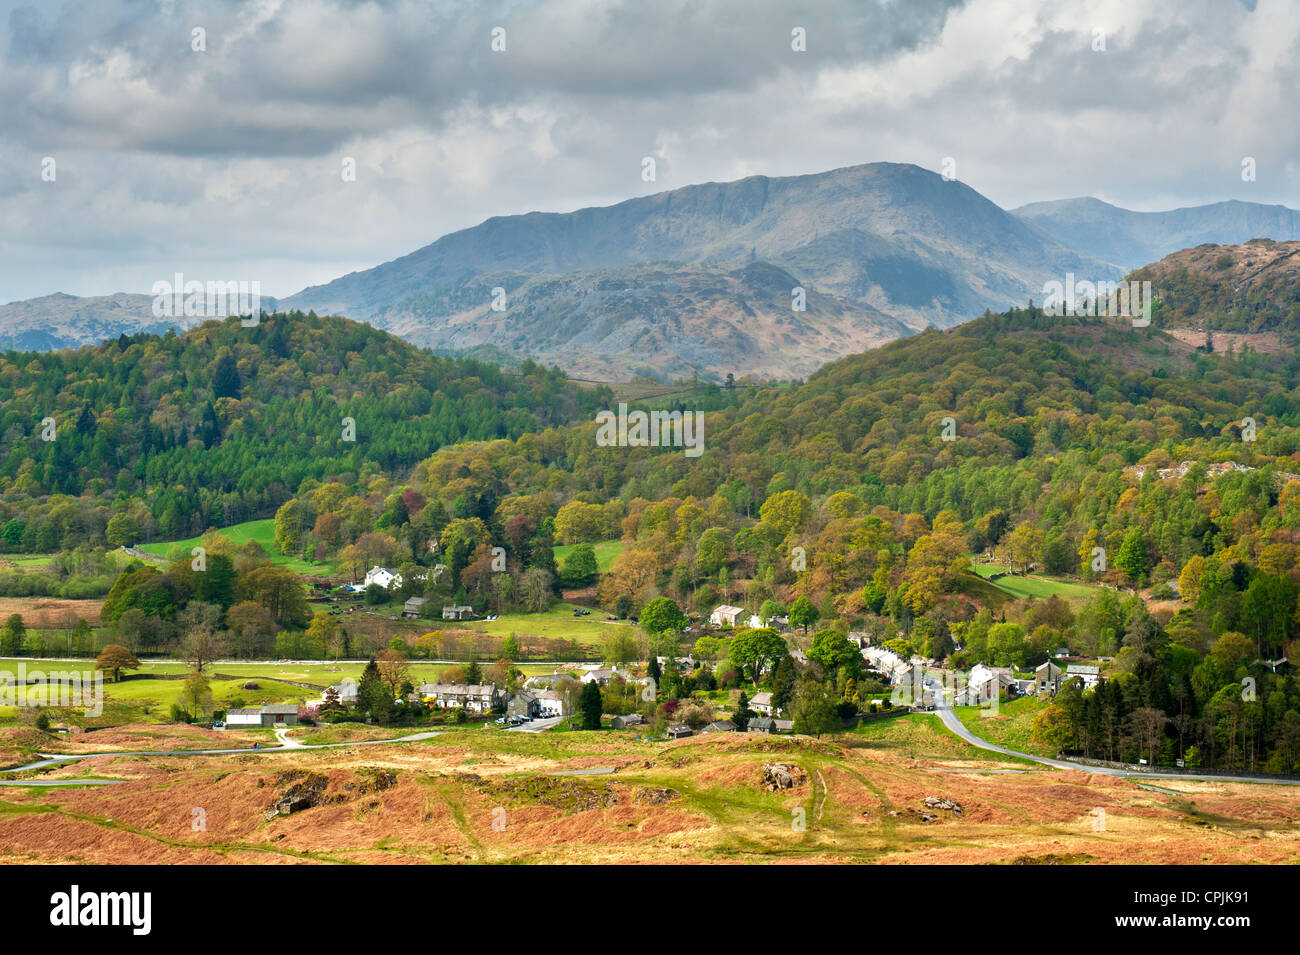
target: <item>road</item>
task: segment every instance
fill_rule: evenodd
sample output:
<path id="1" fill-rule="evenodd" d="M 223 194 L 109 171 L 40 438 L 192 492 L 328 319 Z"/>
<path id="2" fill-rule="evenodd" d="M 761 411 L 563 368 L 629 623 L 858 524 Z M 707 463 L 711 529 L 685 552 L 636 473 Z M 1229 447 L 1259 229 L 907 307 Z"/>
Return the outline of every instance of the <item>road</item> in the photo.
<path id="1" fill-rule="evenodd" d="M 532 720 L 531 722 L 508 728 L 505 732 L 514 732 L 539 733 L 551 728 L 560 722 L 564 717 L 551 717 L 549 718 L 541 718 Z"/>
<path id="2" fill-rule="evenodd" d="M 1261 783 L 1294 786 L 1300 785 L 1300 780 L 1275 779 L 1245 776 L 1235 776 L 1187 773 L 1168 769 L 1155 768 L 1145 771 L 1135 771 L 1087 765 L 1043 757 L 1013 750 L 991 743 L 978 737 L 967 728 L 950 706 L 941 686 L 932 680 L 927 680 L 927 687 L 934 692 L 935 711 L 946 728 L 966 742 L 979 748 L 1028 760 L 1057 769 L 1078 771 L 1138 780 L 1156 778 L 1203 781 Z"/>
<path id="3" fill-rule="evenodd" d="M 116 751 L 66 755 L 52 754 L 40 754 L 41 760 L 22 766 L 5 769 L 0 769 L 0 773 L 11 773 L 56 765 L 62 763 L 104 756 L 133 756 L 137 755 L 164 756 L 215 755 L 278 753 L 293 750 L 312 750 L 341 747 L 415 741 L 431 738 L 441 734 L 435 730 L 393 738 L 322 744 L 305 744 L 287 738 L 285 729 L 275 733 L 282 746 L 194 750 Z"/>

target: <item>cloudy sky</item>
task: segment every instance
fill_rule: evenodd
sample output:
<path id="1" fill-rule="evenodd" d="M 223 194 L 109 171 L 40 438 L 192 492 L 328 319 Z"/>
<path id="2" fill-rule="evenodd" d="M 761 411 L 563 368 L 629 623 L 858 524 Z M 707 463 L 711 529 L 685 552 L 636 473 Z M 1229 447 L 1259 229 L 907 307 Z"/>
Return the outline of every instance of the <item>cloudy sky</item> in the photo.
<path id="1" fill-rule="evenodd" d="M 398 256 L 490 216 L 534 210 L 567 211 L 702 181 L 805 173 L 870 161 L 911 162 L 934 170 L 953 156 L 958 178 L 1005 206 L 1090 194 L 1134 209 L 1158 209 L 1235 198 L 1300 206 L 1300 127 L 1295 114 L 1300 6 L 1290 0 L 1078 0 L 1035 4 L 1026 0 L 835 0 L 785 3 L 754 0 L 547 0 L 504 2 L 277 0 L 190 2 L 183 0 L 0 1 L 0 303 L 60 291 L 83 295 L 144 291 L 179 270 L 194 278 L 259 278 L 264 294 L 280 296 Z M 1255 159 L 1257 181 L 1242 182 L 1242 158 Z M 656 158 L 656 182 L 641 180 L 645 156 Z M 806 51 L 791 49 L 795 28 L 805 31 Z M 356 162 L 355 182 L 341 175 L 348 156 Z M 505 51 L 492 50 L 496 29 L 504 30 Z"/>

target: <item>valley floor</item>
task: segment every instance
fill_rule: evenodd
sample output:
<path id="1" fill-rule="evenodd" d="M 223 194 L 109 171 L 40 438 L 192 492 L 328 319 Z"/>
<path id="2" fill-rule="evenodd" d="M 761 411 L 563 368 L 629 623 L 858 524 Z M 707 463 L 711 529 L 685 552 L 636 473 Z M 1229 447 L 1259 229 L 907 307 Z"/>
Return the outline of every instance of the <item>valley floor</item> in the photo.
<path id="1" fill-rule="evenodd" d="M 935 715 L 918 714 L 870 724 L 837 739 L 715 734 L 655 743 L 614 731 L 523 734 L 478 728 L 449 728 L 433 738 L 359 746 L 218 755 L 100 756 L 21 776 L 47 786 L 0 788 L 0 862 L 122 863 L 755 862 L 888 863 L 1280 863 L 1300 858 L 1300 793 L 1293 787 L 1241 783 L 1131 780 L 1045 767 L 970 746 L 946 732 Z M 340 726 L 292 733 L 301 742 L 342 742 L 396 735 L 372 728 Z M 132 750 L 156 727 L 123 728 L 111 736 L 95 733 L 97 749 Z M 229 735 L 190 728 L 183 748 L 231 746 Z M 763 784 L 778 763 L 788 768 L 792 788 L 771 790 Z M 300 811 L 273 813 L 290 802 Z"/>

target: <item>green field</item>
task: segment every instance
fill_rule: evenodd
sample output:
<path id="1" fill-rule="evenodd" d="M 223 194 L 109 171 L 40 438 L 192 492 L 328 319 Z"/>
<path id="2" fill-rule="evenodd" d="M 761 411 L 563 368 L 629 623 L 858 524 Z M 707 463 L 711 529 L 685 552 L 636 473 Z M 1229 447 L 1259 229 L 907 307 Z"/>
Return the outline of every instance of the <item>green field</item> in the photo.
<path id="1" fill-rule="evenodd" d="M 1041 599 L 1055 595 L 1072 602 L 1079 602 L 1095 596 L 1102 588 L 1096 585 L 1035 575 L 1007 575 L 994 580 L 989 579 L 994 575 L 1005 571 L 1005 564 L 971 564 L 971 570 L 995 588 L 1015 599 L 1031 597 Z"/>
<path id="2" fill-rule="evenodd" d="M 904 751 L 915 758 L 921 757 L 959 758 L 980 761 L 1024 764 L 1030 761 L 971 746 L 954 735 L 944 727 L 939 716 L 931 713 L 916 713 L 860 723 L 847 735 L 860 745 L 870 748 L 894 749 Z"/>
<path id="3" fill-rule="evenodd" d="M 624 546 L 622 540 L 609 540 L 593 543 L 593 548 L 600 573 L 608 573 L 616 557 L 621 554 Z M 564 561 L 577 545 L 558 545 L 552 548 L 557 567 L 562 567 Z"/>
<path id="4" fill-rule="evenodd" d="M 608 621 L 601 610 L 592 610 L 591 616 L 579 617 L 572 616 L 576 604 L 558 603 L 545 613 L 520 613 L 504 614 L 494 621 L 468 621 L 450 624 L 431 623 L 429 630 L 449 627 L 478 629 L 495 636 L 505 637 L 513 632 L 519 636 L 528 635 L 551 638 L 571 639 L 587 646 L 598 646 L 607 632 L 620 627 L 634 627 L 626 621 Z"/>
<path id="5" fill-rule="evenodd" d="M 281 555 L 274 545 L 274 519 L 263 519 L 237 524 L 217 531 L 237 545 L 245 544 L 250 540 L 257 542 L 266 552 L 272 562 L 286 566 L 295 573 L 307 575 L 327 575 L 335 572 L 336 564 L 332 561 L 317 563 Z M 187 552 L 200 543 L 200 536 L 183 540 L 168 542 L 158 542 L 139 545 L 139 549 L 164 558 L 175 548 L 182 548 Z"/>
<path id="6" fill-rule="evenodd" d="M 990 742 L 1022 752 L 1045 756 L 1054 757 L 1056 753 L 1034 743 L 1032 737 L 1032 724 L 1035 717 L 1049 704 L 1035 697 L 1022 697 L 1011 701 L 1000 704 L 996 715 L 984 715 L 981 706 L 960 706 L 952 708 L 954 712 L 968 729 L 977 736 Z"/>

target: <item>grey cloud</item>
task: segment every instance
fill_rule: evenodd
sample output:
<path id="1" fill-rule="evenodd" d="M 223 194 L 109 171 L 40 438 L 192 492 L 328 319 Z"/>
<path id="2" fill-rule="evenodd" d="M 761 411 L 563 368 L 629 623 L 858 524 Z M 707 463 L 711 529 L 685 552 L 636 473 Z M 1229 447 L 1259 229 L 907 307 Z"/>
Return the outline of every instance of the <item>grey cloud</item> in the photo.
<path id="1" fill-rule="evenodd" d="M 992 0 L 778 3 L 737 0 L 471 2 L 299 0 L 281 4 L 77 0 L 36 5 L 0 0 L 0 122 L 0 241 L 8 267 L 0 276 L 0 299 L 64 292 L 145 291 L 151 278 L 204 267 L 265 275 L 264 292 L 280 296 L 404 253 L 487 217 L 534 210 L 562 211 L 713 179 L 793 174 L 876 160 L 913 162 L 935 170 L 945 155 L 957 156 L 960 179 L 1004 205 L 1090 193 L 1144 209 L 1229 198 L 1298 203 L 1297 126 L 1270 106 L 1259 90 L 1296 88 L 1295 48 L 1263 72 L 1251 60 L 1272 37 L 1300 37 L 1294 10 L 1267 0 L 1258 6 L 1133 0 L 1103 55 L 1089 50 L 1091 23 L 1072 19 L 1073 3 L 1023 4 L 1034 37 L 1024 48 L 1010 31 L 952 35 L 954 23 L 972 29 L 1010 8 Z M 829 102 L 816 93 L 867 69 L 887 80 L 926 55 L 943 81 L 884 95 L 871 86 Z M 1244 153 L 1260 159 L 1260 182 L 1243 185 L 1236 166 Z M 58 184 L 41 183 L 38 163 L 45 154 L 59 158 Z M 358 181 L 341 184 L 338 161 L 346 153 L 359 161 Z M 641 182 L 640 160 L 656 154 L 658 181 Z M 490 30 L 506 27 L 508 53 L 490 52 Z M 793 26 L 807 28 L 808 53 L 789 50 Z M 207 53 L 189 51 L 193 26 L 207 29 Z"/>

